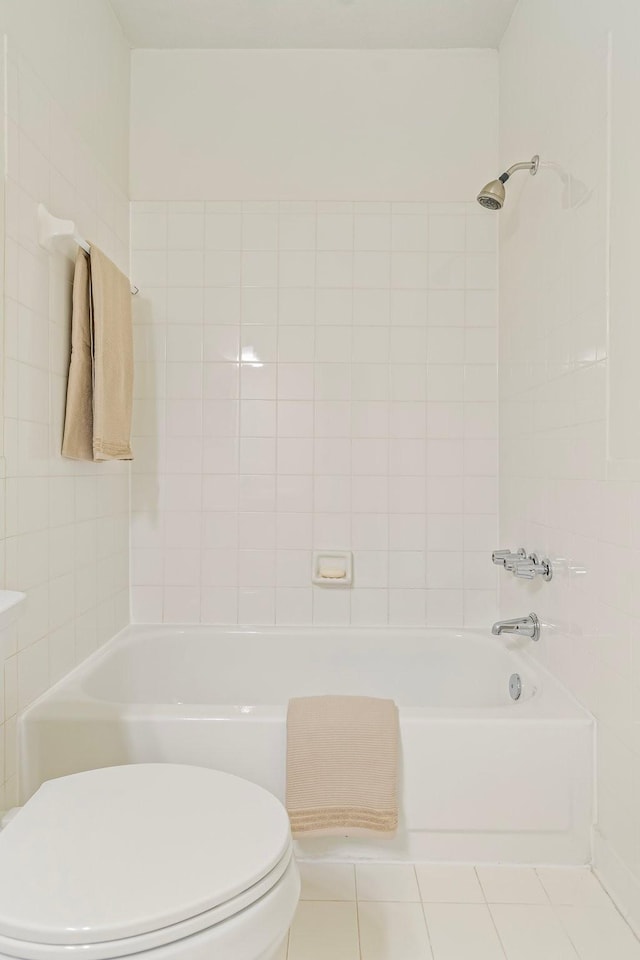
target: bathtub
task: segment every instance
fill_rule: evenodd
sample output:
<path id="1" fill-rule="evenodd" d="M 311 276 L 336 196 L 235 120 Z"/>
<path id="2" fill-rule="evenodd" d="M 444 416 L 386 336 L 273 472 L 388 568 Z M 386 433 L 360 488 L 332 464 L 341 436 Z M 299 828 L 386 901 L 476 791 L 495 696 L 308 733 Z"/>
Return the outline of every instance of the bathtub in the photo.
<path id="1" fill-rule="evenodd" d="M 98 766 L 151 761 L 186 763 L 212 767 L 246 777 L 284 799 L 286 703 L 290 697 L 330 693 L 390 697 L 399 704 L 401 733 L 401 825 L 395 838 L 372 841 L 350 837 L 299 842 L 299 855 L 332 859 L 423 860 L 532 863 L 584 863 L 590 860 L 594 732 L 592 718 L 514 642 L 467 630 L 270 628 L 161 627 L 131 626 L 112 640 L 27 710 L 19 723 L 20 787 L 23 802 L 46 779 Z M 516 702 L 509 696 L 509 678 L 516 672 L 521 677 L 522 693 Z"/>

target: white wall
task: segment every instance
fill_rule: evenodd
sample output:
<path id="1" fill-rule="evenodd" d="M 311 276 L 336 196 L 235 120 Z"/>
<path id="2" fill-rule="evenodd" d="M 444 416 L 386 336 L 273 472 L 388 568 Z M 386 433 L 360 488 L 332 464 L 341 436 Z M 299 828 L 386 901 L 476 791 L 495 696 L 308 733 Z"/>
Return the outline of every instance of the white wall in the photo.
<path id="1" fill-rule="evenodd" d="M 13 55 L 23 55 L 44 83 L 53 101 L 61 106 L 76 134 L 85 142 L 100 165 L 122 191 L 127 191 L 129 176 L 128 142 L 129 136 L 130 51 L 110 3 L 103 0 L 0 0 L 0 29 L 7 34 Z"/>
<path id="2" fill-rule="evenodd" d="M 37 202 L 45 202 L 54 214 L 75 219 L 81 233 L 103 248 L 124 270 L 128 270 L 129 210 L 127 191 L 128 50 L 106 0 L 24 0 L 0 4 L 0 28 L 8 34 L 6 115 L 2 114 L 7 138 L 3 385 L 4 391 L 4 460 L 2 464 L 2 523 L 0 547 L 3 586 L 27 592 L 26 610 L 16 630 L 6 631 L 0 651 L 2 703 L 0 749 L 0 808 L 14 804 L 17 798 L 16 717 L 29 703 L 128 622 L 128 547 L 129 467 L 124 464 L 95 465 L 63 460 L 60 454 L 69 353 L 72 262 L 61 254 L 50 255 L 37 245 Z"/>
<path id="3" fill-rule="evenodd" d="M 287 623 L 486 623 L 496 609 L 496 578 L 487 556 L 496 535 L 496 225 L 471 199 L 496 166 L 497 100 L 495 51 L 241 51 L 135 52 L 133 58 L 132 131 L 133 270 L 144 292 L 136 308 L 138 359 L 136 422 L 138 459 L 134 467 L 133 565 L 134 617 L 139 620 Z M 356 554 L 354 591 L 311 589 L 312 548 L 352 548 Z"/>
<path id="4" fill-rule="evenodd" d="M 638 423 L 621 415 L 620 396 L 638 397 L 637 223 L 640 216 L 640 197 L 629 176 L 640 148 L 637 96 L 638 59 L 635 43 L 640 27 L 640 8 L 634 4 L 604 0 L 521 0 L 501 48 L 501 166 L 541 153 L 542 165 L 536 179 L 521 174 L 508 185 L 508 202 L 500 217 L 500 513 L 502 546 L 525 546 L 554 560 L 553 582 L 528 584 L 503 575 L 501 590 L 502 615 L 511 617 L 535 610 L 545 623 L 538 653 L 598 719 L 598 822 L 595 840 L 595 864 L 618 902 L 640 928 L 640 776 L 638 640 L 640 625 L 637 582 L 640 575 L 640 485 L 619 479 L 623 442 L 608 460 L 607 447 L 614 433 L 634 446 Z M 619 399 L 608 408 L 608 393 L 615 387 Z"/>
<path id="5" fill-rule="evenodd" d="M 265 50 L 156 51 L 141 50 L 133 52 L 131 195 L 135 200 L 319 200 L 456 201 L 473 196 L 479 183 L 491 176 L 496 161 L 497 57 L 495 51 L 423 51 Z"/>

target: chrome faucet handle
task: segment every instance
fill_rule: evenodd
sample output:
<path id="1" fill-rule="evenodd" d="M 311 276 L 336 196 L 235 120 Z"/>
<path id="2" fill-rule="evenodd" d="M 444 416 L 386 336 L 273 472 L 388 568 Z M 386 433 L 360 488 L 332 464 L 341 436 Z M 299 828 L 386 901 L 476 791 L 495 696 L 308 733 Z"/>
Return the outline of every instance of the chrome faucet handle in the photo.
<path id="1" fill-rule="evenodd" d="M 519 548 L 517 552 L 513 553 L 510 549 L 492 551 L 492 562 L 497 565 L 502 565 L 508 570 L 513 570 L 514 564 L 521 560 L 526 559 L 526 552 L 524 548 Z"/>
<path id="2" fill-rule="evenodd" d="M 518 578 L 532 580 L 536 577 L 537 574 L 535 566 L 531 560 L 527 558 L 516 563 L 513 570 L 514 575 Z"/>
<path id="3" fill-rule="evenodd" d="M 507 557 L 511 555 L 511 550 L 508 549 L 504 550 L 496 550 L 492 552 L 492 560 L 493 564 L 499 565 L 503 565 Z"/>
<path id="4" fill-rule="evenodd" d="M 532 554 L 527 558 L 525 558 L 515 563 L 513 570 L 514 575 L 519 578 L 532 580 L 539 575 L 546 581 L 552 580 L 552 569 L 549 559 L 540 560 L 536 554 Z"/>
<path id="5" fill-rule="evenodd" d="M 526 550 L 521 547 L 515 553 L 511 553 L 504 561 L 504 566 L 507 571 L 513 572 L 516 568 L 517 564 L 527 559 Z"/>
<path id="6" fill-rule="evenodd" d="M 526 559 L 526 554 L 523 548 L 521 553 L 519 549 L 518 552 L 507 557 L 504 562 L 504 569 L 513 573 L 519 563 Z"/>

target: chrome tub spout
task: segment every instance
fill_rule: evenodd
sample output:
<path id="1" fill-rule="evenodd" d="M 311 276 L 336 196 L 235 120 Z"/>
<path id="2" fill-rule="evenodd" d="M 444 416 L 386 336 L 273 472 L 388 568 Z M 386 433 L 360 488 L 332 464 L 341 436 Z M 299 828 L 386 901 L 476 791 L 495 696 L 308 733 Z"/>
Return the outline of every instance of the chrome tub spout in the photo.
<path id="1" fill-rule="evenodd" d="M 535 613 L 531 613 L 528 617 L 518 618 L 508 620 L 498 621 L 492 625 L 492 634 L 498 636 L 505 634 L 517 635 L 527 637 L 535 641 L 539 640 L 540 634 L 540 621 Z"/>

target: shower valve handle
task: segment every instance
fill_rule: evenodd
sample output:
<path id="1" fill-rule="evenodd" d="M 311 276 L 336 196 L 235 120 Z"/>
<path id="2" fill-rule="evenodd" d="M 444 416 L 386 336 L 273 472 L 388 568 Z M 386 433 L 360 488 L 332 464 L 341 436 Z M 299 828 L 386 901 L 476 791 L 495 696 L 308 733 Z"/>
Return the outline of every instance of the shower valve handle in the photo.
<path id="1" fill-rule="evenodd" d="M 526 552 L 524 548 L 519 548 L 517 552 L 513 553 L 510 549 L 502 550 L 497 550 L 492 553 L 492 562 L 497 565 L 501 565 L 506 569 L 512 571 L 517 563 L 526 559 Z"/>
<path id="2" fill-rule="evenodd" d="M 516 563 L 514 567 L 513 572 L 516 577 L 531 580 L 535 579 L 538 575 L 542 576 L 544 580 L 549 581 L 552 577 L 552 568 L 549 559 L 539 560 L 536 554 L 532 554 L 527 558 L 523 559 Z"/>

